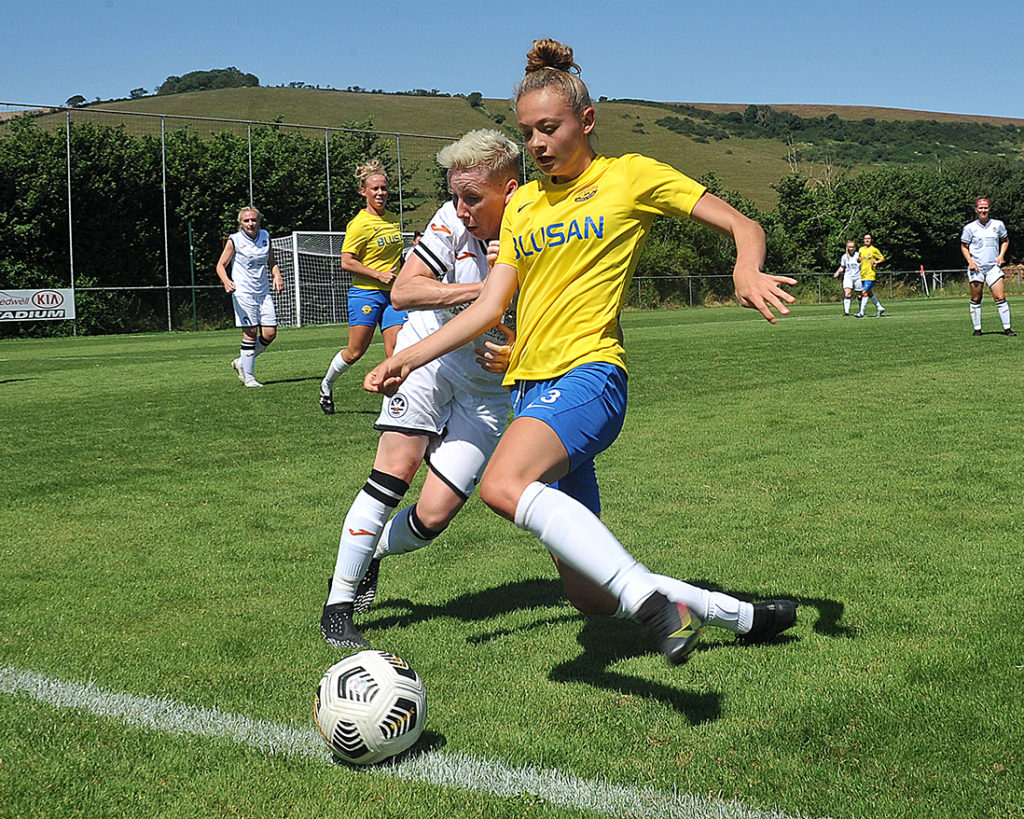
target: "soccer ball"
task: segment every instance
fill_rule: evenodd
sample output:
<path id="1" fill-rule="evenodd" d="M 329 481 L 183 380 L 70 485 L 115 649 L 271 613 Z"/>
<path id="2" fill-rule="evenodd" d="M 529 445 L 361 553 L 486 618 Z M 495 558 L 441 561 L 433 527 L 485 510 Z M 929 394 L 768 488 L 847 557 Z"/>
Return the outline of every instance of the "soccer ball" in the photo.
<path id="1" fill-rule="evenodd" d="M 382 651 L 366 650 L 350 656 L 331 666 L 324 674 L 319 683 L 314 703 L 314 716 L 318 729 L 334 755 L 347 762 L 360 765 L 377 763 L 410 748 L 422 733 L 426 717 L 426 692 L 421 679 L 408 663 L 396 656 Z"/>

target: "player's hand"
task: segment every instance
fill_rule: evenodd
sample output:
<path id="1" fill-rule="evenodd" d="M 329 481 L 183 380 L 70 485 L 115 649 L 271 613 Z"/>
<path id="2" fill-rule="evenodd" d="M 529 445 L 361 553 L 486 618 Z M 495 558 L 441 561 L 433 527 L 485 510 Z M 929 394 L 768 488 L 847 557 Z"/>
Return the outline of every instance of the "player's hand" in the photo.
<path id="1" fill-rule="evenodd" d="M 396 277 L 396 269 L 392 269 L 387 271 L 378 271 L 377 277 L 383 284 L 392 284 Z"/>
<path id="2" fill-rule="evenodd" d="M 236 289 L 234 282 L 229 279 L 224 282 L 224 288 L 227 293 L 233 293 Z"/>
<path id="3" fill-rule="evenodd" d="M 499 240 L 489 240 L 486 251 L 486 258 L 488 269 L 493 267 L 497 260 L 500 245 Z"/>
<path id="4" fill-rule="evenodd" d="M 791 312 L 786 305 L 794 303 L 795 297 L 782 289 L 781 285 L 796 285 L 797 281 L 789 277 L 766 274 L 752 268 L 742 268 L 736 267 L 733 274 L 736 295 L 741 306 L 758 310 L 770 324 L 778 321 L 772 310 L 776 310 L 781 315 L 787 315 Z"/>
<path id="5" fill-rule="evenodd" d="M 515 333 L 503 324 L 499 324 L 497 328 L 506 336 L 506 343 L 500 345 L 489 341 L 485 342 L 486 349 L 475 348 L 476 357 L 476 363 L 488 373 L 503 373 L 507 371 L 509 365 L 510 357 L 515 341 Z"/>
<path id="6" fill-rule="evenodd" d="M 402 383 L 408 376 L 412 369 L 406 365 L 402 365 L 393 356 L 386 359 L 365 376 L 363 387 L 368 392 L 392 396 L 397 392 Z"/>
<path id="7" fill-rule="evenodd" d="M 283 279 L 280 275 L 274 276 L 273 286 L 276 292 L 281 293 L 284 288 L 284 284 Z"/>

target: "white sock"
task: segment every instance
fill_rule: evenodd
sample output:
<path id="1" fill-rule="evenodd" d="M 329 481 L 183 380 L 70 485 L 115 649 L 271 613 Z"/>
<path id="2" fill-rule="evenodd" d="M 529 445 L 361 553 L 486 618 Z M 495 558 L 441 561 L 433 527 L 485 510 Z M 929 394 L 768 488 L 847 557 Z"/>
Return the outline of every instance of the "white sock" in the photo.
<path id="1" fill-rule="evenodd" d="M 972 299 L 970 302 L 970 315 L 973 327 L 976 330 L 980 330 L 982 325 L 982 306 L 980 301 L 976 302 Z"/>
<path id="2" fill-rule="evenodd" d="M 844 297 L 843 301 L 844 313 L 848 315 L 850 310 L 851 300 L 849 297 Z"/>
<path id="3" fill-rule="evenodd" d="M 726 629 L 735 633 L 743 634 L 749 631 L 753 623 L 753 605 L 723 593 L 709 591 L 669 576 L 651 573 L 659 590 L 671 600 L 684 603 L 691 612 L 705 624 Z M 621 601 L 614 617 L 632 617 L 623 609 Z"/>
<path id="4" fill-rule="evenodd" d="M 363 576 L 374 553 L 384 525 L 408 488 L 408 484 L 392 476 L 374 470 L 367 482 L 356 497 L 345 518 L 330 590 L 327 599 L 327 605 L 353 601 L 356 587 Z"/>
<path id="5" fill-rule="evenodd" d="M 240 354 L 240 361 L 245 381 L 255 380 L 254 369 L 254 363 L 256 342 L 246 339 L 241 343 Z"/>
<path id="6" fill-rule="evenodd" d="M 440 533 L 426 529 L 414 514 L 414 505 L 402 509 L 387 522 L 382 533 L 373 557 L 378 558 L 386 556 L 408 553 L 422 548 L 430 544 Z"/>
<path id="7" fill-rule="evenodd" d="M 624 610 L 635 614 L 643 603 L 657 588 L 651 573 L 631 556 L 597 517 L 578 501 L 555 489 L 534 481 L 524 491 L 518 502 L 515 514 L 515 524 L 536 536 L 553 555 L 597 585 L 607 590 L 620 600 Z"/>
<path id="8" fill-rule="evenodd" d="M 872 292 L 871 299 L 876 308 L 880 310 L 883 309 L 877 297 Z"/>
<path id="9" fill-rule="evenodd" d="M 1011 327 L 1010 318 L 1010 310 L 1007 301 L 1004 299 L 996 302 L 997 310 L 1004 329 L 1008 329 Z"/>
<path id="10" fill-rule="evenodd" d="M 334 357 L 322 381 L 321 388 L 323 392 L 328 393 L 332 391 L 332 387 L 334 382 L 343 372 L 349 368 L 350 364 L 345 361 L 340 350 Z"/>
<path id="11" fill-rule="evenodd" d="M 862 297 L 860 303 L 860 313 L 863 314 L 865 310 L 868 303 L 868 297 Z"/>
<path id="12" fill-rule="evenodd" d="M 256 338 L 255 354 L 256 356 L 260 355 L 270 344 L 273 340 L 268 341 L 261 335 Z"/>

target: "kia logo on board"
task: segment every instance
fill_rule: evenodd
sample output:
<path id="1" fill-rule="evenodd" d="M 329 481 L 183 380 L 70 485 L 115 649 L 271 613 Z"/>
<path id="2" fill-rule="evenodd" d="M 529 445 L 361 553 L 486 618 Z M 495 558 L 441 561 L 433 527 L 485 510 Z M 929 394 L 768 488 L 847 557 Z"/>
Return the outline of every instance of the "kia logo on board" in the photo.
<path id="1" fill-rule="evenodd" d="M 31 300 L 33 305 L 39 308 L 55 308 L 59 307 L 63 304 L 64 298 L 60 293 L 54 290 L 44 290 L 34 293 Z"/>

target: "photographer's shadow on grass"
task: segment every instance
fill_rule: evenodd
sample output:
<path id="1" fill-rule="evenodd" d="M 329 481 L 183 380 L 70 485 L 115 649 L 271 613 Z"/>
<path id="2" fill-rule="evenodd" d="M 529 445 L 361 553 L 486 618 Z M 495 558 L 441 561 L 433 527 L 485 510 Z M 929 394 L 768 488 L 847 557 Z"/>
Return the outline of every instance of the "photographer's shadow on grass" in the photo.
<path id="1" fill-rule="evenodd" d="M 512 582 L 457 597 L 441 605 L 424 605 L 400 598 L 380 598 L 363 625 L 372 644 L 374 631 L 409 624 L 436 617 L 450 617 L 466 622 L 481 622 L 516 611 L 563 606 L 567 612 L 554 617 L 544 616 L 527 625 L 498 629 L 468 637 L 469 642 L 482 643 L 534 628 L 547 627 L 553 623 L 584 622 L 577 639 L 584 649 L 582 654 L 553 668 L 548 678 L 562 682 L 580 682 L 618 692 L 656 699 L 684 715 L 692 725 L 715 720 L 720 712 L 718 694 L 697 694 L 686 690 L 685 678 L 680 678 L 679 686 L 669 686 L 608 670 L 614 665 L 627 659 L 657 652 L 655 648 L 638 639 L 636 623 L 611 618 L 583 615 L 568 606 L 561 583 L 553 579 L 534 578 Z M 812 628 L 816 633 L 833 637 L 850 637 L 853 631 L 839 624 L 843 603 L 819 598 L 799 598 L 798 624 L 814 617 Z M 771 646 L 749 646 L 727 639 L 698 644 L 693 661 L 703 652 L 722 648 L 750 650 L 771 650 Z M 774 645 L 780 645 L 798 640 L 796 636 L 785 634 L 776 638 Z M 759 599 L 760 595 L 740 594 L 744 599 Z M 710 590 L 714 586 L 704 581 L 696 581 Z"/>

